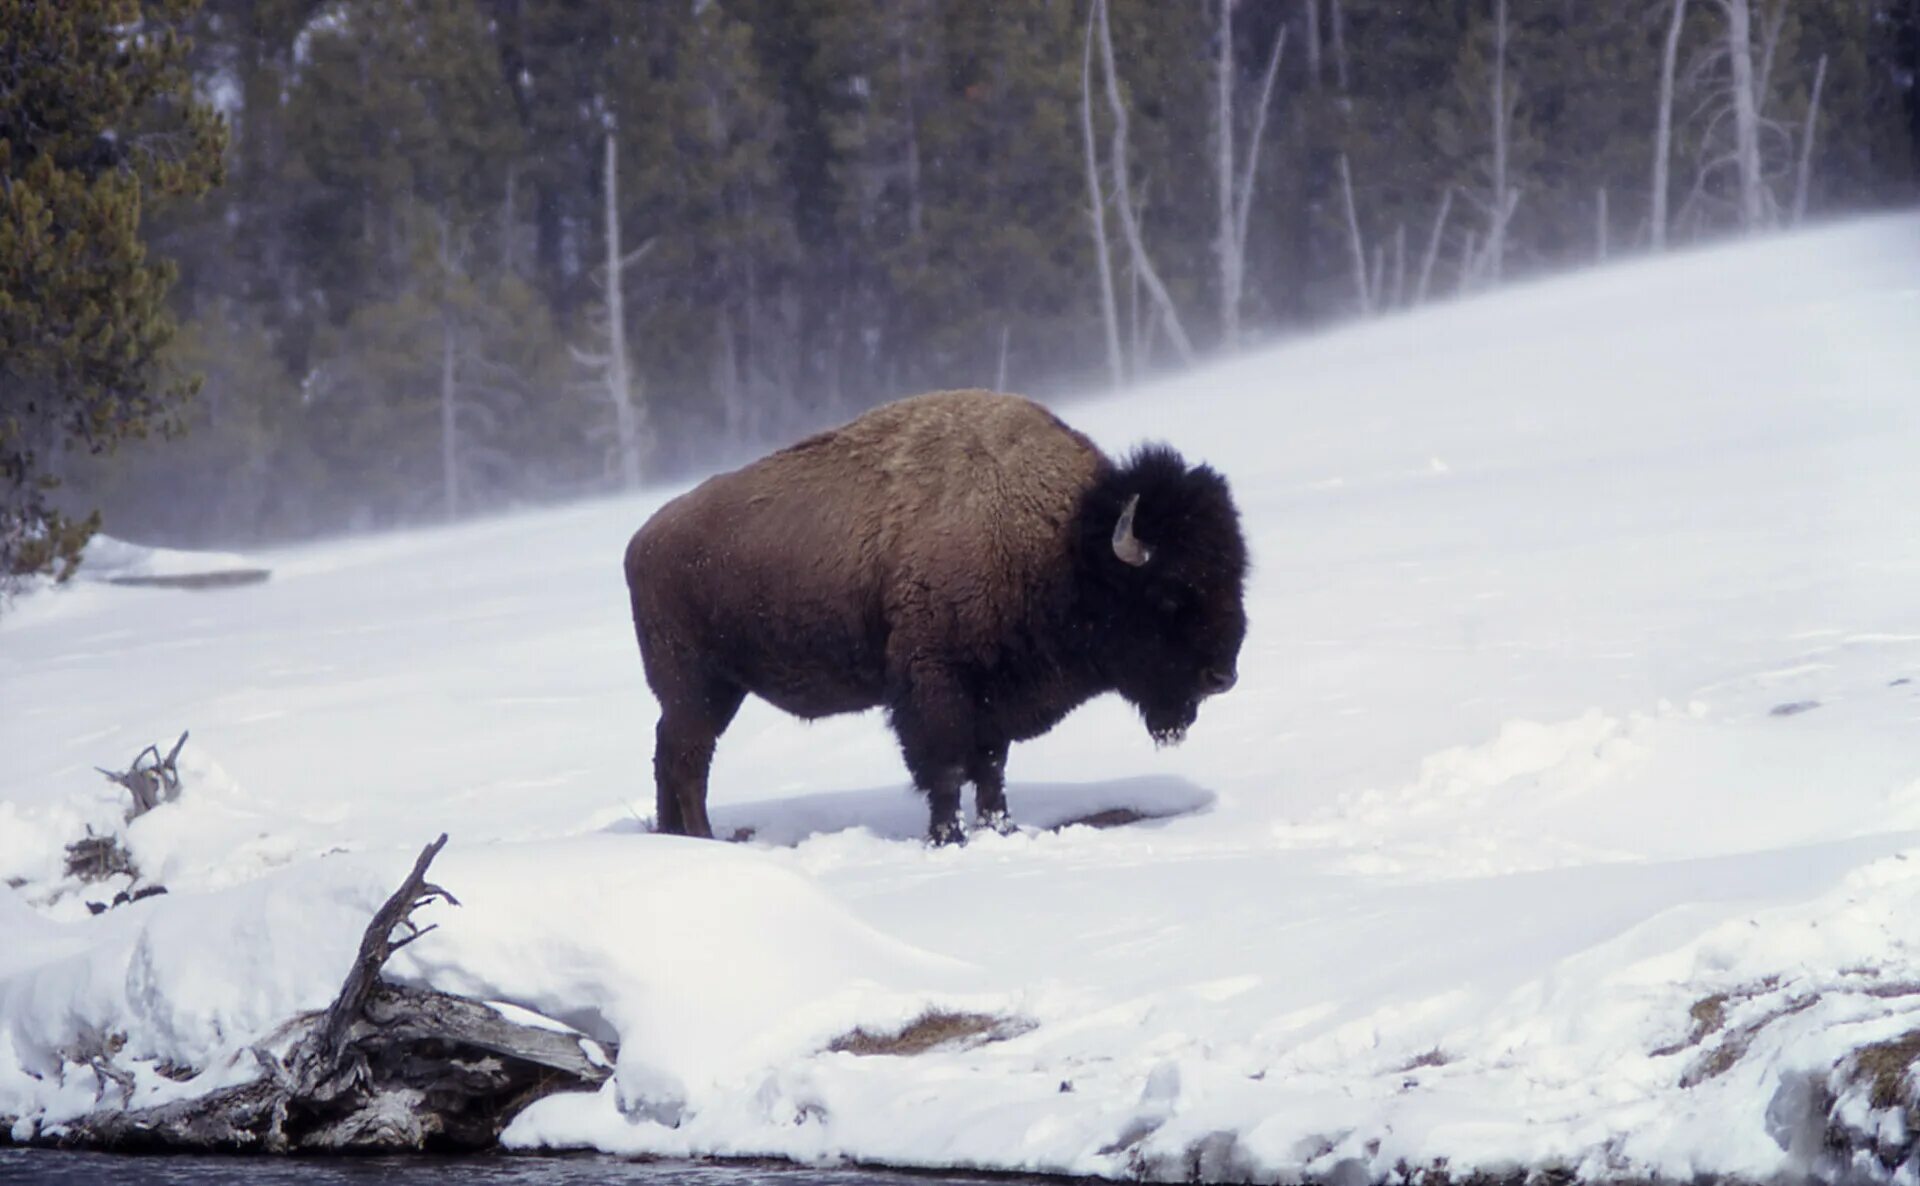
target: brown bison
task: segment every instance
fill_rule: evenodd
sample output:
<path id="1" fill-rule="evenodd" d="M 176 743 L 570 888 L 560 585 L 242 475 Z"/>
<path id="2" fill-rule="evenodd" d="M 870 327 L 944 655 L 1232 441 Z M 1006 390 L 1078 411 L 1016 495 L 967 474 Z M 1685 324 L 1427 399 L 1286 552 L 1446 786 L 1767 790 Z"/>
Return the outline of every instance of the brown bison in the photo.
<path id="1" fill-rule="evenodd" d="M 625 570 L 645 673 L 661 707 L 654 758 L 659 830 L 708 837 L 707 778 L 716 742 L 749 692 L 807 720 L 885 705 L 914 783 L 930 800 L 930 838 L 937 844 L 963 841 L 959 811 L 961 784 L 972 782 L 980 825 L 1008 829 L 1003 770 L 1010 743 L 1039 736 L 1090 697 L 1115 690 L 1136 706 L 1156 743 L 1181 740 L 1205 697 L 1231 689 L 1246 625 L 1242 594 L 1247 552 L 1226 480 L 1208 466 L 1190 467 L 1168 446 L 1147 446 L 1117 464 L 1038 404 L 1010 395 L 963 390 L 904 399 L 707 482 L 664 506 L 630 539 Z"/>

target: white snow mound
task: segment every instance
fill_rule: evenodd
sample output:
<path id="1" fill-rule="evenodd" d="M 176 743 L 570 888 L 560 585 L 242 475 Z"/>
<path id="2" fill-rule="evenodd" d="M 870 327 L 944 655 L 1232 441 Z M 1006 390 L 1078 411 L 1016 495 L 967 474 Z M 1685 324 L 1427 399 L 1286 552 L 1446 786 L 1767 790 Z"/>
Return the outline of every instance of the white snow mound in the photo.
<path id="1" fill-rule="evenodd" d="M 453 833 L 431 876 L 465 903 L 423 911 L 440 927 L 397 955 L 392 974 L 547 1016 L 619 1045 L 616 1078 L 600 1093 L 543 1100 L 507 1132 L 510 1145 L 1223 1179 L 1376 1178 L 1408 1166 L 1565 1168 L 1587 1178 L 1918 1174 L 1899 1075 L 1878 1084 L 1853 1055 L 1920 1048 L 1920 401 L 1920 218 L 1906 214 L 1567 277 L 1256 353 L 1060 411 L 1114 450 L 1159 437 L 1230 476 L 1255 559 L 1239 688 L 1208 705 L 1184 747 L 1156 751 L 1127 705 L 1103 699 L 1012 755 L 1010 805 L 1025 831 L 935 852 L 878 715 L 801 724 L 751 702 L 718 748 L 712 814 L 735 846 L 646 835 L 654 706 L 641 678 L 618 562 L 627 536 L 671 491 L 259 556 L 275 579 L 201 599 L 99 585 L 34 592 L 0 622 L 0 1008 L 0 1115 L 51 1125 L 119 1095 L 96 1058 L 134 1074 L 136 1103 L 176 1097 L 251 1071 L 246 1048 L 335 993 L 364 921 L 427 839 Z M 95 773 L 190 728 L 183 796 L 128 825 L 122 793 Z M 895 1033 L 929 1010 L 984 1015 L 993 1031 L 910 1056 L 831 1049 L 849 1030 Z M 65 847 L 89 832 L 122 840 L 138 872 L 91 885 L 67 873 Z M 89 913 L 156 882 L 169 893 Z"/>

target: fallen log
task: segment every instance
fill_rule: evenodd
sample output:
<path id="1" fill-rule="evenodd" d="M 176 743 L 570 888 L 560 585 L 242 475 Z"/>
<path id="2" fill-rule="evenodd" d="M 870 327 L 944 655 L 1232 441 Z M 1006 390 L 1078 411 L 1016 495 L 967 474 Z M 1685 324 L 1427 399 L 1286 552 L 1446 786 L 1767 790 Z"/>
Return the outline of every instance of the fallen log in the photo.
<path id="1" fill-rule="evenodd" d="M 33 1143 L 123 1151 L 290 1152 L 474 1151 L 492 1146 L 509 1121 L 532 1101 L 557 1092 L 597 1089 L 611 1074 L 613 1052 L 576 1033 L 523 1024 L 482 1002 L 433 990 L 388 984 L 378 977 L 390 954 L 435 928 L 415 926 L 410 913 L 434 899 L 459 905 L 450 893 L 426 880 L 427 867 L 447 841 L 444 834 L 423 850 L 400 888 L 375 912 L 338 996 L 326 1010 L 297 1018 L 271 1043 L 287 1054 L 279 1058 L 263 1044 L 252 1049 L 263 1077 L 198 1097 L 139 1110 L 106 1107 L 35 1136 Z"/>
<path id="2" fill-rule="evenodd" d="M 270 570 L 255 568 L 244 568 L 201 573 L 151 576 L 130 575 L 109 577 L 107 583 L 120 586 L 171 588 L 195 590 L 214 590 L 262 583 L 268 580 L 271 574 Z"/>

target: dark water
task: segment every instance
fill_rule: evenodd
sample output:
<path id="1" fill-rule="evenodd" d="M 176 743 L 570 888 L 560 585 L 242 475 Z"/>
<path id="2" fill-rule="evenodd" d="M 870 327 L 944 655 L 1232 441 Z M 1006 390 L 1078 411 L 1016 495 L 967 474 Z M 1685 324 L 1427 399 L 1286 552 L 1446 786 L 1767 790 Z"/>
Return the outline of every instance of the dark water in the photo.
<path id="1" fill-rule="evenodd" d="M 128 1156 L 0 1148 L 0 1183 L 46 1183 L 52 1186 L 201 1186 L 370 1186 L 389 1183 L 412 1186 L 449 1182 L 479 1186 L 669 1186 L 940 1186 L 944 1184 L 1037 1183 L 1048 1180 L 1035 1178 L 843 1169 L 814 1169 L 776 1164 L 636 1162 L 601 1156 L 530 1156 L 496 1155 L 454 1158 L 298 1158 L 170 1156 Z"/>

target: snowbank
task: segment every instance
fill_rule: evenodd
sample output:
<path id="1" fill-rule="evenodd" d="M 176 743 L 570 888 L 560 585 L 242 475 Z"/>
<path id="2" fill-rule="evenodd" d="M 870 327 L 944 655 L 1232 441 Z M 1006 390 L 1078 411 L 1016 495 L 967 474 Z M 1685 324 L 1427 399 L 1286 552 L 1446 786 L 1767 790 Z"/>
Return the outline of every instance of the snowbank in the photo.
<path id="1" fill-rule="evenodd" d="M 181 550 L 137 544 L 97 534 L 87 545 L 78 572 L 80 579 L 125 584 L 148 584 L 193 582 L 224 583 L 264 579 L 267 570 L 235 553 Z"/>
<path id="2" fill-rule="evenodd" d="M 98 586 L 35 595 L 0 625 L 0 1052 L 0 1113 L 48 1126 L 118 1092 L 94 1061 L 132 1073 L 141 1102 L 211 1087 L 282 1019 L 330 999 L 364 920 L 426 838 L 453 833 L 434 877 L 464 902 L 394 962 L 401 977 L 526 1008 L 619 1044 L 617 1078 L 600 1094 L 545 1099 L 508 1130 L 510 1145 L 1219 1178 L 1389 1174 L 1396 1164 L 1570 1169 L 1588 1177 L 1837 1174 L 1829 1135 L 1848 1142 L 1867 1178 L 1914 1172 L 1903 1061 L 1920 1049 L 1920 733 L 1920 402 L 1920 219 L 1907 215 L 1550 281 L 1237 359 L 1062 413 L 1113 447 L 1161 435 L 1231 475 L 1255 553 L 1240 687 L 1210 705 L 1184 748 L 1156 752 L 1125 705 L 1100 701 L 1012 756 L 1010 801 L 1026 832 L 929 852 L 891 739 L 875 716 L 802 725 L 751 703 L 719 747 L 713 816 L 739 846 L 647 836 L 652 709 L 634 652 L 617 558 L 659 495 L 264 555 L 275 580 L 201 599 Z M 97 772 L 188 727 L 184 796 L 131 824 Z M 63 847 L 88 831 L 119 837 L 158 896 L 90 915 L 132 880 L 84 886 L 64 872 Z M 907 1056 L 834 1049 L 846 1032 L 894 1033 L 931 1010 L 999 1018 L 995 1032 Z"/>

